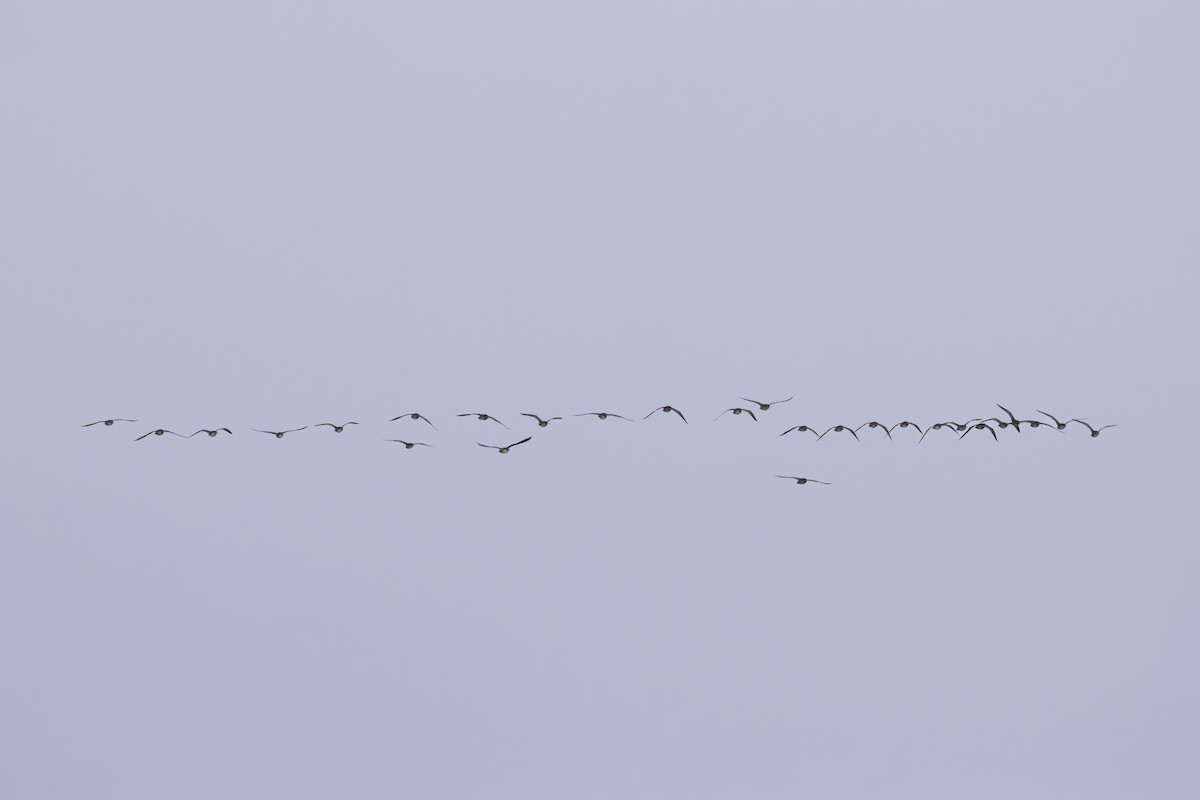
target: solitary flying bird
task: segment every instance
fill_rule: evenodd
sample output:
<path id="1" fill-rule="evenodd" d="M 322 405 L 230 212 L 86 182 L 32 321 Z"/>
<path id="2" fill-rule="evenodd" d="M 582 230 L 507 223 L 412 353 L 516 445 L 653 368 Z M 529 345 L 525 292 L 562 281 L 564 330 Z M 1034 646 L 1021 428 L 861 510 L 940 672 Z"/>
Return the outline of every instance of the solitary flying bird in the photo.
<path id="1" fill-rule="evenodd" d="M 414 446 L 423 446 L 432 447 L 432 445 L 426 443 L 416 442 L 409 442 L 402 440 L 394 439 L 396 440 L 389 439 L 384 441 L 401 443 L 405 445 L 405 449 L 413 449 Z"/>
<path id="2" fill-rule="evenodd" d="M 1092 427 L 1091 425 L 1084 421 L 1079 419 L 1073 419 L 1072 421 L 1082 424 L 1087 427 L 1090 432 L 1091 437 L 1094 438 L 1099 436 L 1101 431 L 1107 428 L 1116 427 L 1116 424 L 1105 425 L 1098 429 Z"/>
<path id="3" fill-rule="evenodd" d="M 872 421 L 861 425 L 855 429 L 856 433 L 864 427 L 877 428 L 881 428 L 890 440 L 893 438 L 889 429 L 881 423 L 877 421 Z"/>
<path id="4" fill-rule="evenodd" d="M 853 435 L 855 439 L 861 441 L 854 429 L 844 425 L 835 425 L 818 436 L 818 441 L 831 431 L 836 432 L 840 432 L 844 431 L 849 432 Z"/>
<path id="5" fill-rule="evenodd" d="M 123 419 L 106 419 L 83 425 L 81 427 L 87 427 L 102 423 L 106 426 L 112 426 L 116 422 L 137 422 L 137 420 Z"/>
<path id="6" fill-rule="evenodd" d="M 1048 417 L 1053 420 L 1057 429 L 1061 431 L 1067 427 L 1068 422 L 1064 422 L 1060 421 L 1055 417 L 1051 415 L 1046 412 L 1038 410 L 1038 413 Z"/>
<path id="7" fill-rule="evenodd" d="M 788 429 L 779 435 L 782 436 L 794 431 L 805 432 L 810 432 L 819 437 L 819 436 L 815 430 L 809 426 L 805 425 L 799 425 Z"/>
<path id="8" fill-rule="evenodd" d="M 402 414 L 392 419 L 391 421 L 396 421 L 405 417 L 408 417 L 415 420 L 417 419 L 421 419 L 427 422 L 432 427 L 436 428 L 430 420 L 419 413 L 415 412 L 409 412 L 411 413 Z"/>
<path id="9" fill-rule="evenodd" d="M 481 443 L 477 443 L 479 446 L 492 449 L 497 449 L 502 454 L 508 453 L 511 448 L 524 443 L 530 441 L 532 437 L 526 437 L 526 438 L 514 443 L 502 447 L 498 446 L 485 445 Z"/>
<path id="10" fill-rule="evenodd" d="M 669 405 L 665 405 L 654 409 L 642 419 L 648 419 L 654 413 L 661 411 L 668 413 L 675 412 L 686 424 L 687 421 L 683 414 L 676 408 Z"/>
<path id="11" fill-rule="evenodd" d="M 511 429 L 501 421 L 494 417 L 487 414 L 474 412 L 456 414 L 460 417 L 476 416 L 479 420 L 484 421 L 490 420 L 500 424 L 507 429 Z"/>
<path id="12" fill-rule="evenodd" d="M 307 428 L 309 426 L 305 426 L 299 429 L 293 429 L 282 431 L 269 431 L 258 429 L 252 429 L 258 432 L 267 433 L 273 435 L 277 438 L 283 438 L 286 433 L 301 431 Z"/>
<path id="13" fill-rule="evenodd" d="M 205 433 L 211 437 L 216 437 L 220 431 L 224 431 L 232 435 L 233 432 L 227 428 L 219 428 L 214 430 L 204 429 L 199 430 L 185 438 L 190 438 L 201 433 Z"/>
<path id="14" fill-rule="evenodd" d="M 161 436 L 167 433 L 178 436 L 182 438 L 191 438 L 189 437 L 183 437 L 182 435 L 166 429 L 156 429 L 141 436 L 134 440 L 135 442 L 145 438 L 151 435 Z"/>
<path id="15" fill-rule="evenodd" d="M 744 412 L 757 422 L 757 418 L 753 412 L 749 409 L 735 407 L 727 409 L 719 414 L 717 418 L 713 419 L 718 419 L 726 413 L 732 412 L 735 416 Z"/>
<path id="16" fill-rule="evenodd" d="M 628 421 L 632 421 L 632 420 L 621 415 L 610 412 L 588 412 L 581 414 L 575 414 L 575 417 L 591 415 L 597 416 L 599 419 L 603 420 L 609 417 L 616 417 Z"/>
<path id="17" fill-rule="evenodd" d="M 917 431 L 923 434 L 921 427 L 915 423 L 906 420 L 892 426 L 889 430 L 889 434 L 897 428 L 906 428 L 911 426 L 917 429 Z"/>
<path id="18" fill-rule="evenodd" d="M 791 480 L 795 480 L 796 483 L 802 485 L 806 483 L 811 482 L 826 485 L 832 485 L 828 482 L 825 482 L 803 477 L 791 476 L 775 475 L 778 477 Z"/>
<path id="19" fill-rule="evenodd" d="M 554 417 L 544 420 L 535 414 L 522 412 L 521 415 L 535 419 L 540 427 L 547 427 L 551 421 L 560 420 L 564 418 L 558 417 Z"/>
<path id="20" fill-rule="evenodd" d="M 738 396 L 739 398 L 747 402 L 758 405 L 760 411 L 765 411 L 769 410 L 771 406 L 781 403 L 787 402 L 795 398 L 790 397 L 785 400 L 777 401 L 773 401 L 769 403 L 765 403 L 747 398 Z"/>
<path id="21" fill-rule="evenodd" d="M 328 426 L 333 428 L 334 432 L 338 433 L 343 432 L 344 428 L 349 425 L 357 425 L 357 422 L 345 422 L 341 426 L 331 423 L 320 423 L 316 425 L 316 427 L 323 426 Z"/>

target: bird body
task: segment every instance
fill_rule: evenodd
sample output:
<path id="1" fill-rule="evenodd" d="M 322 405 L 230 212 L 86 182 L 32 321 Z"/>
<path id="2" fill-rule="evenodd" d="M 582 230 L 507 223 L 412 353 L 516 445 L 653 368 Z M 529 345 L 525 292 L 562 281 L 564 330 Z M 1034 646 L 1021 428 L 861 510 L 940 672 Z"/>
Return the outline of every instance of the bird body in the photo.
<path id="1" fill-rule="evenodd" d="M 184 438 L 191 438 L 189 437 L 185 437 L 173 431 L 162 429 L 155 429 L 135 439 L 134 442 L 139 441 L 151 435 L 161 436 L 167 433 Z"/>
<path id="2" fill-rule="evenodd" d="M 679 409 L 669 405 L 655 408 L 642 419 L 647 419 L 655 413 L 661 411 L 668 413 L 674 412 L 687 424 L 687 420 Z"/>
<path id="3" fill-rule="evenodd" d="M 410 442 L 402 440 L 394 439 L 388 439 L 384 441 L 401 443 L 405 445 L 405 449 L 412 449 L 416 446 L 421 446 L 432 447 L 432 445 L 426 443 L 418 442 Z"/>
<path id="4" fill-rule="evenodd" d="M 717 418 L 713 419 L 718 419 L 726 413 L 732 412 L 735 416 L 744 413 L 748 414 L 756 422 L 757 418 L 752 410 L 738 407 L 737 407 L 727 409 L 719 414 Z"/>
<path id="5" fill-rule="evenodd" d="M 137 422 L 137 420 L 127 419 L 107 419 L 85 424 L 81 427 L 88 427 L 99 424 L 111 427 L 115 422 Z"/>
<path id="6" fill-rule="evenodd" d="M 486 445 L 481 443 L 477 443 L 479 446 L 491 449 L 497 449 L 502 454 L 507 454 L 511 448 L 530 441 L 532 437 L 526 437 L 526 438 L 514 443 L 504 446 L 498 446 Z"/>
<path id="7" fill-rule="evenodd" d="M 501 425 L 507 429 L 511 429 L 501 421 L 493 416 L 487 414 L 475 412 L 469 412 L 457 414 L 457 416 L 462 417 L 474 416 L 483 421 L 491 420 Z"/>
<path id="8" fill-rule="evenodd" d="M 776 475 L 776 477 L 792 480 L 801 485 L 811 482 L 826 485 L 832 485 L 830 483 L 803 477 L 791 476 Z"/>
<path id="9" fill-rule="evenodd" d="M 540 427 L 547 427 L 551 421 L 564 419 L 560 417 L 553 417 L 544 420 L 535 414 L 522 412 L 521 415 L 535 419 Z"/>
<path id="10" fill-rule="evenodd" d="M 628 421 L 632 421 L 632 420 L 621 415 L 610 412 L 588 412 L 581 414 L 575 414 L 576 417 L 592 415 L 597 417 L 601 420 L 607 419 L 609 417 L 614 417 Z"/>
<path id="11" fill-rule="evenodd" d="M 214 430 L 206 429 L 202 429 L 195 432 L 186 438 L 190 438 L 201 433 L 205 433 L 211 437 L 216 437 L 221 430 L 232 435 L 233 432 L 227 428 L 219 428 Z"/>
<path id="12" fill-rule="evenodd" d="M 333 423 L 319 423 L 314 427 L 327 426 L 333 428 L 334 433 L 341 433 L 346 426 L 359 424 L 356 422 L 346 422 L 341 425 L 337 425 Z"/>
<path id="13" fill-rule="evenodd" d="M 791 397 L 784 400 L 766 403 L 739 396 L 739 398 L 746 402 L 758 405 L 760 411 L 765 411 L 769 410 L 771 406 L 789 401 L 795 398 Z"/>
<path id="14" fill-rule="evenodd" d="M 304 430 L 309 426 L 305 426 L 299 429 L 293 429 L 282 431 L 270 431 L 258 429 L 252 429 L 257 432 L 261 432 L 270 434 L 280 439 L 283 438 L 286 433 L 295 432 Z"/>
<path id="15" fill-rule="evenodd" d="M 419 419 L 423 420 L 437 431 L 436 426 L 427 418 L 421 414 L 416 412 L 409 412 L 393 418 L 391 421 L 396 421 L 406 417 L 416 420 Z"/>

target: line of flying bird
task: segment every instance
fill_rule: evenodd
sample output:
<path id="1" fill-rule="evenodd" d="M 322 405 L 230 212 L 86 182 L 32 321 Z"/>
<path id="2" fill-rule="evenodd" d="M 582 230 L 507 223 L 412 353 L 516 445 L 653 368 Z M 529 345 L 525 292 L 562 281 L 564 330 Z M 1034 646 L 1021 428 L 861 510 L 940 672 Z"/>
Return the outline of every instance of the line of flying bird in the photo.
<path id="1" fill-rule="evenodd" d="M 842 424 L 832 425 L 819 434 L 817 428 L 804 424 L 792 426 L 778 436 L 784 436 L 793 432 L 810 433 L 819 441 L 831 433 L 847 433 L 860 441 L 859 432 L 865 429 L 879 430 L 891 441 L 895 430 L 912 428 L 920 434 L 919 443 L 931 432 L 946 429 L 958 434 L 961 440 L 974 430 L 987 430 L 998 443 L 997 427 L 1002 430 L 1010 427 L 1020 433 L 1022 424 L 1032 428 L 1044 427 L 1062 432 L 1073 422 L 1086 428 L 1092 438 L 1098 437 L 1103 430 L 1117 426 L 1113 423 L 1096 428 L 1083 419 L 1073 418 L 1062 420 L 1044 411 L 1036 412 L 1050 420 L 1019 419 L 1009 409 L 997 404 L 1006 417 L 973 418 L 963 421 L 942 421 L 922 426 L 908 419 L 889 425 L 874 419 L 856 426 Z M 212 429 L 202 428 L 188 435 L 163 428 L 153 429 L 136 438 L 135 442 L 151 436 L 171 435 L 188 439 L 201 434 L 214 438 L 223 432 L 232 436 L 233 431 L 226 426 Z M 659 412 L 668 415 L 675 414 L 685 425 L 689 421 L 677 406 L 663 405 L 654 408 L 641 419 L 647 419 Z M 715 417 L 714 421 L 728 414 L 739 416 L 743 414 L 758 422 L 754 408 L 735 406 L 726 409 Z M 497 450 L 501 454 L 507 454 L 513 448 L 528 442 L 534 437 L 529 436 L 509 444 L 501 445 L 477 443 L 480 447 Z M 480 412 L 465 412 L 455 415 L 459 417 L 475 417 L 478 421 L 493 422 L 509 430 L 509 426 L 493 415 Z M 593 416 L 600 420 L 612 418 L 633 422 L 631 418 L 608 411 L 593 411 L 572 415 L 576 417 Z M 564 420 L 561 416 L 542 417 L 538 414 L 522 412 L 521 416 L 529 418 L 539 427 L 545 428 L 555 421 Z M 778 401 L 764 402 L 738 397 L 761 412 L 769 411 L 773 406 L 791 401 L 793 397 Z M 439 430 L 429 418 L 418 412 L 407 412 L 392 418 L 392 422 L 407 419 L 422 421 L 435 430 Z M 342 433 L 348 426 L 359 425 L 354 420 L 342 423 L 324 422 L 310 427 L 329 427 L 335 433 Z M 101 425 L 110 427 L 117 423 L 137 423 L 135 419 L 111 418 L 88 423 L 81 427 Z M 251 429 L 281 439 L 287 434 L 306 430 L 310 425 L 295 429 L 275 430 Z M 434 446 L 429 443 L 386 438 L 385 441 L 400 443 L 407 449 Z M 800 484 L 825 482 L 804 477 L 777 475 Z"/>

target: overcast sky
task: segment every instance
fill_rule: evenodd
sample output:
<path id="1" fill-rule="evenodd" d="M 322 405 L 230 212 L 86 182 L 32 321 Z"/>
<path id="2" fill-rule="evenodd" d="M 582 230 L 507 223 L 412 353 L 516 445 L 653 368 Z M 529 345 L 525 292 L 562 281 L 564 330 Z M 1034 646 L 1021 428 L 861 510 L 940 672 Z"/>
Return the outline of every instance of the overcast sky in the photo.
<path id="1" fill-rule="evenodd" d="M 0 26 L 0 310 L 7 423 L 0 463 L 0 794 L 6 797 L 263 798 L 1196 797 L 1200 790 L 1200 550 L 1191 419 L 1196 410 L 1199 14 L 1191 3 L 642 3 L 9 3 Z M 998 413 L 996 406 L 1120 424 L 1092 440 L 1084 429 L 917 434 L 777 435 L 790 426 L 961 419 Z M 741 397 L 793 400 L 758 415 L 717 416 Z M 234 436 L 132 440 L 149 430 L 218 427 Z M 313 427 L 280 440 L 254 432 L 352 420 L 344 434 Z M 476 446 L 532 437 L 506 456 Z M 520 412 L 567 417 L 541 430 Z M 390 418 L 423 411 L 439 428 Z M 610 410 L 636 422 L 571 417 Z M 513 429 L 455 415 L 493 413 Z M 112 416 L 137 424 L 79 427 Z M 832 482 L 797 486 L 776 473 Z M 433 443 L 407 451 L 388 437 Z"/>

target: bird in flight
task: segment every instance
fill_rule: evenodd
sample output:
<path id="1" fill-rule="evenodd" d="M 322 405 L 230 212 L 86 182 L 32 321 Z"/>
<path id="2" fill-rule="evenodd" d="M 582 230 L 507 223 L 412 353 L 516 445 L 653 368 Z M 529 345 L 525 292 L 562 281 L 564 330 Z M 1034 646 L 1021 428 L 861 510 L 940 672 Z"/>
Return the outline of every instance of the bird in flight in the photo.
<path id="1" fill-rule="evenodd" d="M 815 430 L 809 426 L 805 425 L 799 425 L 788 429 L 779 435 L 782 436 L 794 431 L 805 432 L 810 432 L 819 437 Z"/>
<path id="2" fill-rule="evenodd" d="M 494 417 L 487 414 L 474 412 L 457 414 L 457 416 L 462 417 L 476 416 L 479 420 L 484 421 L 490 420 L 500 424 L 507 429 L 511 429 L 501 421 Z"/>
<path id="3" fill-rule="evenodd" d="M 98 424 L 103 424 L 106 426 L 111 426 L 117 422 L 137 422 L 137 420 L 125 419 L 107 419 L 105 420 L 101 420 L 83 425 L 81 427 L 89 427 Z"/>
<path id="4" fill-rule="evenodd" d="M 686 424 L 687 421 L 683 414 L 676 408 L 669 405 L 655 408 L 642 419 L 647 419 L 655 413 L 661 411 L 668 413 L 675 412 Z"/>
<path id="5" fill-rule="evenodd" d="M 167 433 L 178 436 L 182 438 L 191 438 L 189 437 L 183 437 L 182 435 L 166 429 L 155 429 L 141 436 L 134 440 L 135 442 L 145 438 L 151 435 L 161 436 Z"/>
<path id="6" fill-rule="evenodd" d="M 882 423 L 874 420 L 859 426 L 858 428 L 854 429 L 855 433 L 865 427 L 882 429 L 889 439 L 893 438 L 889 429 Z"/>
<path id="7" fill-rule="evenodd" d="M 408 417 L 415 420 L 419 419 L 423 420 L 436 430 L 437 429 L 430 420 L 419 413 L 415 412 L 402 414 L 392 419 L 391 421 L 396 421 L 405 417 Z"/>
<path id="8" fill-rule="evenodd" d="M 553 417 L 544 420 L 535 414 L 522 412 L 521 415 L 535 419 L 540 427 L 547 427 L 551 421 L 564 419 L 560 417 Z"/>
<path id="9" fill-rule="evenodd" d="M 897 428 L 906 428 L 911 426 L 915 428 L 919 432 L 923 434 L 921 427 L 915 423 L 906 420 L 892 426 L 889 430 L 889 434 Z"/>
<path id="10" fill-rule="evenodd" d="M 1007 414 L 1009 418 L 1008 424 L 1012 425 L 1019 434 L 1020 430 L 1020 425 L 1021 423 L 1010 410 L 997 403 L 996 406 Z"/>
<path id="11" fill-rule="evenodd" d="M 267 433 L 273 435 L 277 438 L 283 438 L 286 433 L 295 432 L 304 430 L 309 426 L 305 426 L 299 429 L 293 429 L 282 431 L 270 431 L 258 429 L 252 429 L 258 432 Z"/>
<path id="12" fill-rule="evenodd" d="M 795 398 L 790 397 L 785 400 L 773 401 L 769 403 L 765 403 L 747 398 L 738 396 L 741 399 L 752 404 L 758 405 L 760 411 L 765 411 L 769 410 L 771 406 L 789 401 Z"/>
<path id="13" fill-rule="evenodd" d="M 973 430 L 986 429 L 990 431 L 996 441 L 998 442 L 998 437 L 994 428 L 987 424 L 987 422 L 992 420 L 986 420 L 968 426 L 965 432 L 960 435 L 960 440 Z M 1007 423 L 998 423 L 1003 427 Z"/>
<path id="14" fill-rule="evenodd" d="M 498 446 L 486 445 L 481 443 L 477 443 L 479 446 L 492 449 L 497 449 L 502 454 L 508 453 L 510 449 L 516 446 L 530 441 L 532 437 L 526 437 L 526 438 L 514 443 L 502 447 Z"/>
<path id="15" fill-rule="evenodd" d="M 1040 410 L 1037 412 L 1048 417 L 1053 420 L 1057 429 L 1061 431 L 1067 427 L 1068 422 L 1062 422 L 1052 415 Z"/>
<path id="16" fill-rule="evenodd" d="M 1091 438 L 1095 438 L 1099 436 L 1101 431 L 1107 428 L 1116 427 L 1116 424 L 1105 425 L 1098 429 L 1094 428 L 1086 422 L 1080 419 L 1073 419 L 1072 421 L 1082 424 L 1090 431 Z"/>
<path id="17" fill-rule="evenodd" d="M 416 442 L 410 442 L 402 440 L 394 439 L 388 439 L 384 441 L 395 442 L 400 443 L 405 445 L 405 449 L 412 449 L 416 446 L 423 446 L 432 447 L 432 445 L 426 443 Z"/>
<path id="18" fill-rule="evenodd" d="M 319 423 L 314 427 L 327 426 L 333 428 L 334 432 L 338 433 L 343 432 L 344 428 L 349 425 L 357 425 L 357 422 L 347 422 L 340 425 L 341 426 L 331 423 Z"/>
<path id="19" fill-rule="evenodd" d="M 803 477 L 791 476 L 776 475 L 776 477 L 792 480 L 801 485 L 811 482 L 826 485 L 832 485 L 828 482 L 825 482 Z"/>
<path id="20" fill-rule="evenodd" d="M 598 418 L 602 420 L 612 417 L 619 418 L 628 421 L 632 421 L 632 420 L 621 415 L 610 412 L 588 412 L 581 414 L 575 414 L 576 417 L 591 415 L 597 416 Z"/>
<path id="21" fill-rule="evenodd" d="M 216 437 L 220 431 L 224 431 L 232 435 L 233 432 L 227 428 L 219 428 L 214 430 L 206 429 L 202 429 L 195 432 L 186 438 L 190 438 L 201 433 L 205 433 L 211 437 Z"/>
<path id="22" fill-rule="evenodd" d="M 919 443 L 930 431 L 939 430 L 945 427 L 958 432 L 965 432 L 969 423 L 958 423 L 950 421 L 936 423 L 927 427 L 919 440 Z"/>
<path id="23" fill-rule="evenodd" d="M 841 432 L 843 431 L 851 433 L 855 439 L 861 441 L 854 429 L 844 425 L 835 425 L 818 436 L 818 441 L 830 432 Z"/>
<path id="24" fill-rule="evenodd" d="M 757 418 L 752 410 L 743 408 L 734 407 L 727 409 L 719 414 L 718 417 L 713 419 L 718 419 L 726 413 L 732 412 L 735 416 L 744 412 L 757 422 Z"/>

